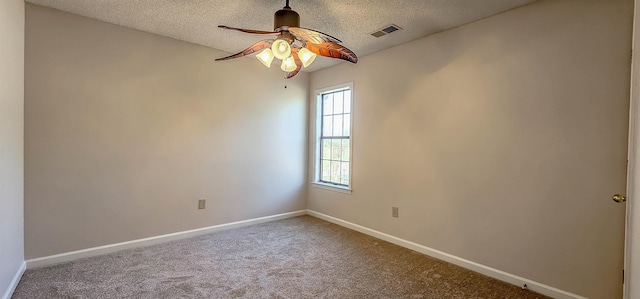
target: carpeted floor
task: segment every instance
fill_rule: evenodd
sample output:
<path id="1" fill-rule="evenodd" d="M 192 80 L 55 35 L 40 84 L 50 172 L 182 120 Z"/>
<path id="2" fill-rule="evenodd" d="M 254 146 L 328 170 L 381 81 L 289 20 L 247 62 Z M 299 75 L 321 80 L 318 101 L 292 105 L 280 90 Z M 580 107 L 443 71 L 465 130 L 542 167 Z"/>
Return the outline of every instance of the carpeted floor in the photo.
<path id="1" fill-rule="evenodd" d="M 12 298 L 270 298 L 548 298 L 543 296 L 392 244 L 309 216 L 303 216 L 243 228 L 213 233 L 192 238 L 90 258 L 44 268 L 27 270 L 19 284 Z"/>

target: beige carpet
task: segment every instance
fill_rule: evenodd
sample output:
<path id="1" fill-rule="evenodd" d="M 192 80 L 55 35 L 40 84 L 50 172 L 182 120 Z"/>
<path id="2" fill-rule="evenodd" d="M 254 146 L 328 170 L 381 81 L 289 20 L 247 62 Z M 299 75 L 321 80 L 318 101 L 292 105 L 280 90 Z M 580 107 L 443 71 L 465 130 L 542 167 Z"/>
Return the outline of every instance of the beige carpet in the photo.
<path id="1" fill-rule="evenodd" d="M 133 249 L 44 268 L 26 271 L 12 298 L 270 298 L 548 298 L 496 280 L 339 226 L 308 216 L 302 216 L 238 229 L 230 230 L 143 248 Z"/>

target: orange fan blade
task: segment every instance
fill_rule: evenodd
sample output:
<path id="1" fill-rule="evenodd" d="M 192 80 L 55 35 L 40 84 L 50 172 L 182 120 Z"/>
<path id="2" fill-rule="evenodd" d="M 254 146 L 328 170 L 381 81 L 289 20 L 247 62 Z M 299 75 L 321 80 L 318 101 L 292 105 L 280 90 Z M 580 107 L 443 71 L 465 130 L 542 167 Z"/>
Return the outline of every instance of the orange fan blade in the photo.
<path id="1" fill-rule="evenodd" d="M 292 48 L 292 55 L 294 59 L 296 65 L 296 69 L 294 71 L 287 73 L 286 77 L 284 78 L 289 79 L 293 77 L 298 74 L 302 67 L 302 63 L 300 59 L 299 60 L 298 50 L 300 49 L 296 48 Z"/>
<path id="2" fill-rule="evenodd" d="M 304 28 L 292 27 L 288 27 L 288 31 L 292 33 L 297 37 L 309 42 L 316 44 L 321 44 L 326 42 L 337 43 L 341 43 L 340 40 L 327 34 L 317 31 L 309 29 Z"/>
<path id="3" fill-rule="evenodd" d="M 322 56 L 341 59 L 357 64 L 358 58 L 355 53 L 343 46 L 335 43 L 329 42 L 318 44 L 306 44 L 306 48 L 315 53 Z"/>
<path id="4" fill-rule="evenodd" d="M 225 29 L 234 30 L 247 33 L 256 34 L 278 34 L 281 32 L 264 31 L 248 29 L 236 28 L 223 25 L 220 25 L 217 27 Z"/>
<path id="5" fill-rule="evenodd" d="M 242 57 L 248 55 L 266 48 L 270 46 L 272 42 L 272 40 L 263 40 L 256 43 L 244 50 L 238 53 L 225 57 L 215 59 L 215 61 L 227 60 Z"/>

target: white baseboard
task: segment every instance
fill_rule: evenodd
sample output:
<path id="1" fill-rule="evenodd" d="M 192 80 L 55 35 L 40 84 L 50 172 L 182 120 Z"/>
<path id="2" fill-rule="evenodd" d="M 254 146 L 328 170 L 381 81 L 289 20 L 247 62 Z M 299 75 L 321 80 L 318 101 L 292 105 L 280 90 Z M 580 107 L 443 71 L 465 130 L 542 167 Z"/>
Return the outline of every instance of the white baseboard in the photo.
<path id="1" fill-rule="evenodd" d="M 106 254 L 126 249 L 134 248 L 152 245 L 169 241 L 187 238 L 213 232 L 236 228 L 288 218 L 305 215 L 307 210 L 302 210 L 291 212 L 269 216 L 234 222 L 196 229 L 157 236 L 90 248 L 59 254 L 26 260 L 26 268 L 30 269 L 52 265 L 71 261 L 83 258 Z"/>
<path id="2" fill-rule="evenodd" d="M 26 262 L 23 261 L 20 267 L 17 271 L 9 286 L 8 287 L 1 298 L 4 299 L 10 299 L 26 269 Z"/>
<path id="3" fill-rule="evenodd" d="M 311 210 L 307 210 L 307 214 L 339 225 L 371 236 L 424 254 L 465 268 L 491 277 L 520 287 L 526 284 L 529 289 L 535 292 L 558 299 L 587 299 L 587 298 L 568 292 L 528 279 L 461 258 L 450 254 L 387 234 L 362 226 L 337 218 Z"/>

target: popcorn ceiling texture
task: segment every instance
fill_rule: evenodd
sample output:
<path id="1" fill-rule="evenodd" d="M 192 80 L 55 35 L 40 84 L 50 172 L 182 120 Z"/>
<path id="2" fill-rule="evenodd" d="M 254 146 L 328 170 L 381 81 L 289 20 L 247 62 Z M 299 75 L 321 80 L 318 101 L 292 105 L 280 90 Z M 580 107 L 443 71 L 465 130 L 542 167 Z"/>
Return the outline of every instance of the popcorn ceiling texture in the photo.
<path id="1" fill-rule="evenodd" d="M 128 250 L 39 269 L 27 270 L 14 294 L 13 299 L 64 298 L 524 298 L 548 298 L 541 295 L 488 277 L 331 223 L 308 216 L 303 216 L 232 230 L 224 231 L 147 247 Z"/>
<path id="2" fill-rule="evenodd" d="M 360 57 L 441 31 L 449 29 L 533 2 L 534 0 L 415 0 L 398 1 L 378 0 L 356 0 L 342 1 L 320 0 L 290 0 L 290 6 L 301 15 L 301 27 L 314 29 L 336 37 L 343 41 L 344 45 L 352 50 Z M 284 6 L 286 0 L 178 0 L 104 0 L 98 1 L 76 0 L 27 0 L 27 2 L 53 8 L 91 18 L 210 47 L 232 53 L 239 52 L 257 41 L 273 37 L 246 34 L 217 28 L 220 24 L 248 29 L 269 30 L 273 29 L 273 14 Z M 391 23 L 396 24 L 405 29 L 377 39 L 369 34 Z M 313 71 L 341 62 L 335 59 L 319 58 L 306 71 Z"/>

